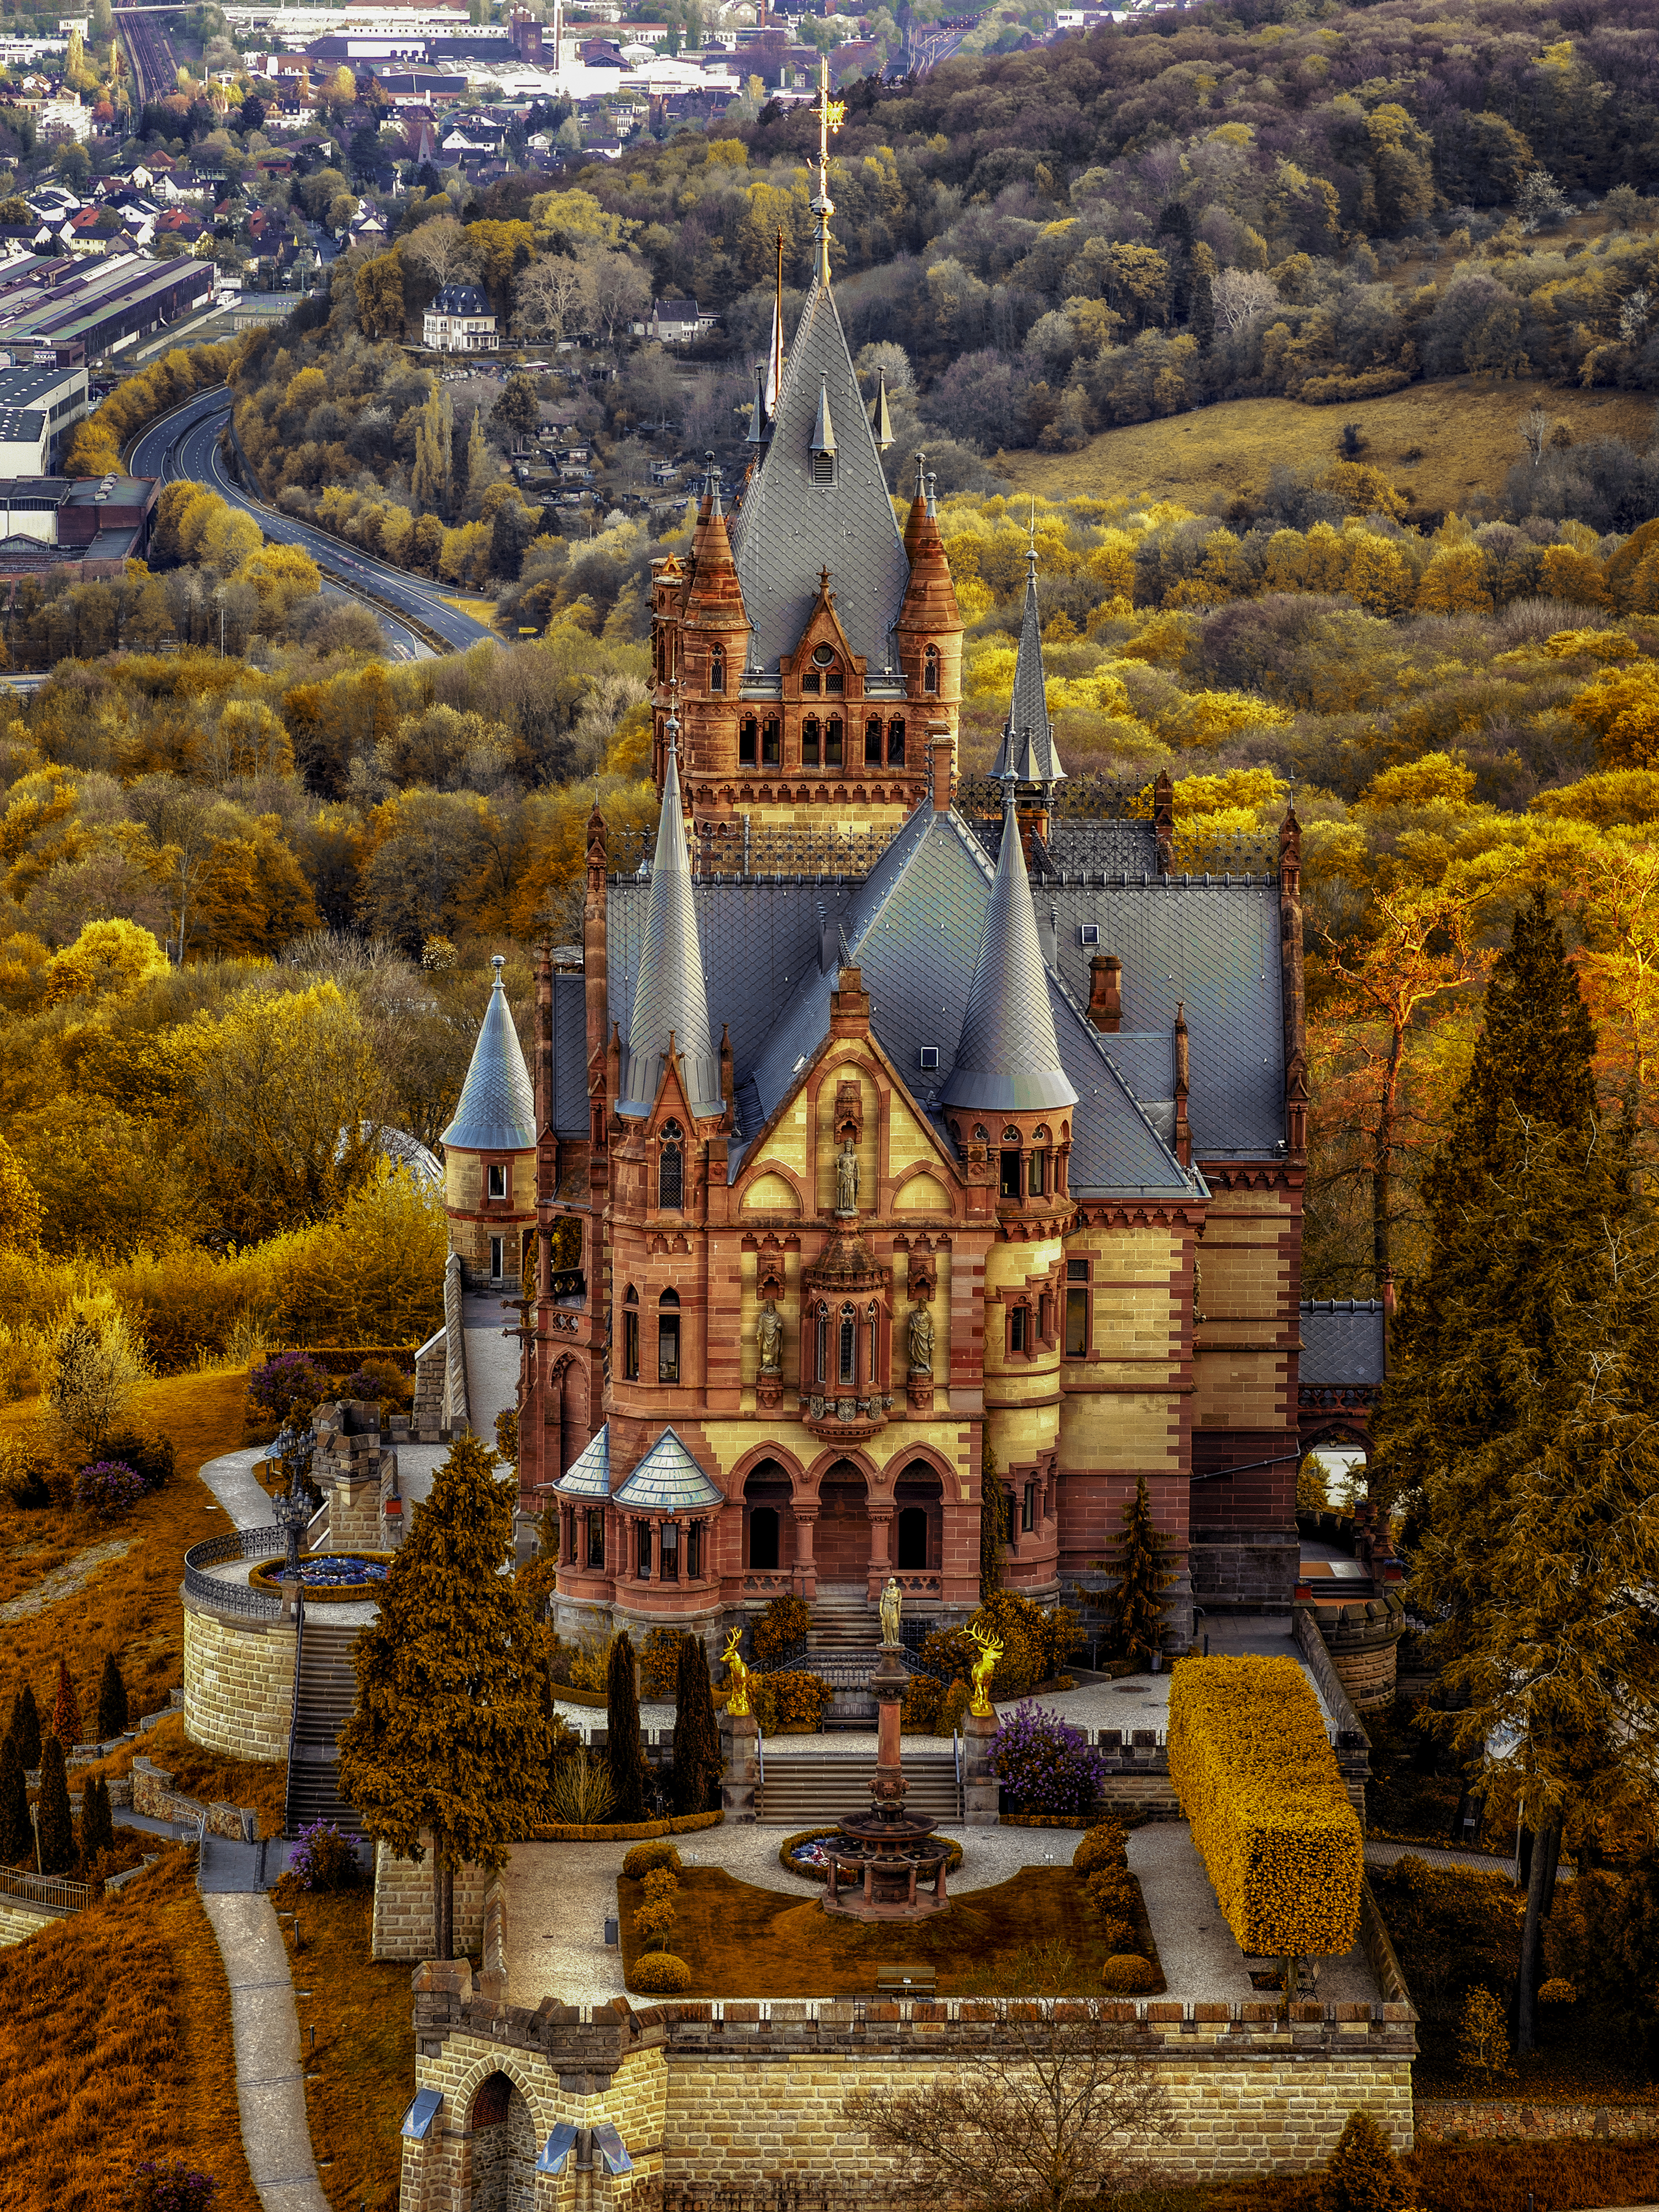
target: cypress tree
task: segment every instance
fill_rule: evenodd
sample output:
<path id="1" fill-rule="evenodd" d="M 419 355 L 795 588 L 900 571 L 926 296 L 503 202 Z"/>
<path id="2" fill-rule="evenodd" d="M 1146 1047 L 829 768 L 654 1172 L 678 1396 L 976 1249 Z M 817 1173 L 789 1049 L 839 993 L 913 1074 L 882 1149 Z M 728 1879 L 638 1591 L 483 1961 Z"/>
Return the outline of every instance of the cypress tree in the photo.
<path id="1" fill-rule="evenodd" d="M 15 1739 L 21 1764 L 26 1771 L 32 1771 L 39 1768 L 41 1761 L 42 1732 L 39 1711 L 31 1685 L 26 1682 L 15 1696 L 9 1731 Z"/>
<path id="2" fill-rule="evenodd" d="M 53 1707 L 52 1732 L 66 1749 L 80 1742 L 80 1716 L 78 1700 L 64 1658 L 60 1656 L 58 1681 Z"/>
<path id="3" fill-rule="evenodd" d="M 465 1863 L 496 1866 L 544 1814 L 551 1736 L 545 1705 L 546 1636 L 514 1578 L 500 1571 L 512 1556 L 513 1492 L 494 1478 L 494 1455 L 470 1435 L 453 1444 L 387 1574 L 376 1620 L 355 1643 L 356 1707 L 340 1735 L 340 1790 L 362 1817 L 367 1832 L 405 1858 L 420 1861 L 432 1850 L 436 1956 L 452 1956 L 454 1869 Z"/>
<path id="4" fill-rule="evenodd" d="M 1165 1543 L 1153 1520 L 1145 1475 L 1139 1477 L 1134 1498 L 1123 1509 L 1124 1532 L 1115 1565 L 1119 1579 L 1115 1595 L 1115 1622 L 1118 1640 L 1126 1656 L 1142 1656 L 1147 1662 L 1160 1645 L 1165 1606 L 1164 1594 L 1175 1578 L 1164 1565 Z"/>
<path id="5" fill-rule="evenodd" d="M 0 1865 L 15 1865 L 32 1851 L 32 1839 L 23 1765 L 15 1735 L 9 1733 L 0 1743 Z"/>
<path id="6" fill-rule="evenodd" d="M 646 1818 L 645 1790 L 647 1769 L 641 1748 L 635 1656 L 630 1637 L 623 1631 L 611 1638 L 607 1667 L 607 1758 L 615 1797 L 615 1819 L 619 1822 L 636 1822 Z"/>
<path id="7" fill-rule="evenodd" d="M 76 1852 L 73 1823 L 68 1793 L 64 1747 L 56 1735 L 48 1736 L 43 1747 L 41 1764 L 42 1780 L 35 1808 L 41 1873 L 50 1875 L 64 1875 L 74 1866 Z"/>
<path id="8" fill-rule="evenodd" d="M 91 1778 L 84 1784 L 78 1827 L 79 1855 L 83 1869 L 88 1869 L 100 1854 L 113 1848 L 113 1823 L 107 1782 L 100 1778 Z"/>
<path id="9" fill-rule="evenodd" d="M 1526 1822 L 1542 1839 L 1532 1857 L 1516 2011 L 1516 2050 L 1530 2051 L 1542 1924 L 1562 1818 L 1580 1795 L 1607 1802 L 1652 1759 L 1659 1739 L 1659 1665 L 1642 1601 L 1659 1542 L 1659 1244 L 1650 1212 L 1633 1193 L 1621 1136 L 1601 1124 L 1593 1083 L 1594 1034 L 1548 912 L 1537 899 L 1519 915 L 1487 994 L 1485 1029 L 1427 1182 L 1432 1235 L 1429 1268 L 1407 1285 L 1378 1428 L 1378 1464 L 1389 1494 L 1404 1497 L 1413 1607 L 1435 1624 L 1430 1639 L 1449 1698 L 1440 1725 L 1459 1753 L 1478 1763 L 1494 1734 L 1510 1738 Z"/>
<path id="10" fill-rule="evenodd" d="M 707 1655 L 702 1638 L 689 1633 L 682 1638 L 677 1667 L 676 1719 L 673 1737 L 673 1778 L 675 1810 L 680 1814 L 697 1814 L 712 1808 L 724 1766 Z"/>
<path id="11" fill-rule="evenodd" d="M 98 1741 L 105 1743 L 122 1735 L 129 1726 L 129 1703 L 124 1680 L 115 1655 L 112 1652 L 106 1656 L 100 1683 L 97 1712 Z"/>

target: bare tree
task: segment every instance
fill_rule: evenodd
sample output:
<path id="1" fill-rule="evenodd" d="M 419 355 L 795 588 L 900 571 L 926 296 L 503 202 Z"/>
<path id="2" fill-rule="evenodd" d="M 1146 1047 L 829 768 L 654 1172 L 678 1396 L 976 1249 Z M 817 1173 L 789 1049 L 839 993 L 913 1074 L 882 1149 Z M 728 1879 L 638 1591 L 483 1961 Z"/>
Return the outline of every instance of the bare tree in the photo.
<path id="1" fill-rule="evenodd" d="M 1212 298 L 1217 320 L 1224 330 L 1231 334 L 1245 327 L 1257 315 L 1270 312 L 1280 304 L 1280 295 L 1273 279 L 1263 272 L 1231 268 L 1221 270 L 1212 281 Z"/>
<path id="2" fill-rule="evenodd" d="M 843 2101 L 843 2116 L 893 2157 L 897 2194 L 922 2212 L 949 2203 L 968 2212 L 1056 2212 L 1146 2182 L 1152 2175 L 1155 2148 L 1170 2139 L 1175 2125 L 1166 2094 L 1153 2069 L 1154 2046 L 1135 2027 L 1105 2018 L 1105 2008 L 1086 2000 L 1000 2002 L 984 2046 L 958 2057 L 950 2069 L 924 2088 L 857 2092 Z"/>
<path id="3" fill-rule="evenodd" d="M 1548 440 L 1552 425 L 1552 417 L 1540 407 L 1534 406 L 1522 421 L 1520 427 L 1523 441 L 1535 469 L 1540 465 L 1542 452 Z"/>
<path id="4" fill-rule="evenodd" d="M 583 294 L 583 271 L 577 261 L 568 256 L 548 255 L 538 258 L 523 271 L 517 283 L 515 322 L 525 337 L 559 342 L 580 319 Z"/>
<path id="5" fill-rule="evenodd" d="M 584 302 L 588 314 L 588 326 L 596 333 L 602 331 L 607 343 L 612 343 L 618 325 L 645 313 L 651 305 L 651 289 L 638 265 L 625 253 L 601 248 L 586 250 L 581 257 L 584 278 Z"/>
<path id="6" fill-rule="evenodd" d="M 441 289 L 448 284 L 477 276 L 474 250 L 463 225 L 453 216 L 440 216 L 420 224 L 402 243 L 403 257 L 421 270 Z"/>

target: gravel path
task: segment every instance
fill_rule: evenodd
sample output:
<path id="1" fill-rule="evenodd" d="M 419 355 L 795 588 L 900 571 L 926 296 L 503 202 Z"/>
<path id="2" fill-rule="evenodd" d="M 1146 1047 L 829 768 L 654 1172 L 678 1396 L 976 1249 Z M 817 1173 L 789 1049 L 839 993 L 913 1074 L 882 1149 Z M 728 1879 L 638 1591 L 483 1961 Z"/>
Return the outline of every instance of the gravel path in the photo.
<path id="1" fill-rule="evenodd" d="M 125 1556 L 132 1547 L 137 1539 L 114 1539 L 83 1550 L 47 1574 L 31 1589 L 0 1605 L 0 1624 L 36 1616 L 82 1589 L 99 1567 Z"/>
<path id="2" fill-rule="evenodd" d="M 264 2212 L 329 2212 L 311 2146 L 301 2060 L 299 2026 L 289 1961 L 274 1909 L 263 1895 L 208 1894 L 202 1902 L 217 1939 L 230 1988 L 238 2100 L 242 2140 L 251 2174 Z"/>

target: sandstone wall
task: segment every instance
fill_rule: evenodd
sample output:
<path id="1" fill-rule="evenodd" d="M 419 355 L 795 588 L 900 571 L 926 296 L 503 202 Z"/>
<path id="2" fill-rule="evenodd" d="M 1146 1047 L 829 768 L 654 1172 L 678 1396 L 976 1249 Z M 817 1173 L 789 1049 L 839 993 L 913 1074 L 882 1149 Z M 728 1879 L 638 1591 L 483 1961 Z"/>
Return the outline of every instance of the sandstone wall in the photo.
<path id="1" fill-rule="evenodd" d="M 431 1957 L 434 1948 L 432 1877 L 429 1856 L 418 1863 L 399 1857 L 382 1844 L 376 1845 L 371 1956 L 375 1960 L 417 1961 Z M 454 1887 L 454 1948 L 465 1953 L 478 1950 L 483 1941 L 485 1893 L 491 1878 L 488 1869 L 470 1864 L 457 1870 Z"/>
<path id="2" fill-rule="evenodd" d="M 295 1628 L 292 1621 L 246 1620 L 215 1611 L 180 1589 L 184 1612 L 184 1707 L 186 1734 L 192 1741 L 238 1759 L 278 1764 L 287 1759 L 291 1727 L 295 1657 Z"/>

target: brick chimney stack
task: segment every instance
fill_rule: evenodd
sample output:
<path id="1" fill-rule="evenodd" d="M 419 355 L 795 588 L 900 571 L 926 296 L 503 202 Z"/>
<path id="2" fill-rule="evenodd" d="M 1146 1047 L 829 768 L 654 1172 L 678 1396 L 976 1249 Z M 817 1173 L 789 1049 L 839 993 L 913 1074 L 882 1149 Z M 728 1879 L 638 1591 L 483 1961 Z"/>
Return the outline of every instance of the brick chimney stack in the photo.
<path id="1" fill-rule="evenodd" d="M 1101 1033 L 1114 1034 L 1121 1030 L 1122 1010 L 1121 980 L 1122 963 L 1118 956 L 1097 953 L 1090 958 L 1091 993 L 1087 1012 L 1090 1021 Z"/>

